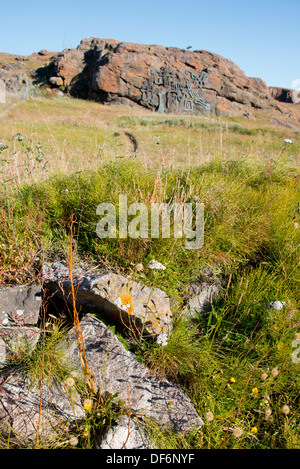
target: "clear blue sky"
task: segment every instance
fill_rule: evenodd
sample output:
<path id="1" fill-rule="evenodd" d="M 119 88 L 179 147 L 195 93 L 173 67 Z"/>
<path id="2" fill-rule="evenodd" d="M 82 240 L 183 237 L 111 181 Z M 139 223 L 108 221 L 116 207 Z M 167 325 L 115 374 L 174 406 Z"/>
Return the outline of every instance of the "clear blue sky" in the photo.
<path id="1" fill-rule="evenodd" d="M 42 49 L 53 51 L 77 47 L 81 39 L 92 36 L 148 44 L 157 44 L 182 48 L 203 49 L 219 54 L 235 62 L 248 76 L 261 78 L 270 86 L 278 86 L 291 88 L 294 80 L 300 79 L 300 0 L 255 0 L 251 1 L 239 0 L 216 1 L 188 0 L 117 0 L 59 1 L 55 0 L 35 2 L 31 0 L 6 0 L 1 6 L 0 52 L 27 55 Z"/>

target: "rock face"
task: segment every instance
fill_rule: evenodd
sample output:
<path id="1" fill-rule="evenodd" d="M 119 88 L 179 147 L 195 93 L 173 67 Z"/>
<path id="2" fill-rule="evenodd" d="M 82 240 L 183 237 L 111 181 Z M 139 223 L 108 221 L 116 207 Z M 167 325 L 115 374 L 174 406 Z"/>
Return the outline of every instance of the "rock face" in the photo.
<path id="1" fill-rule="evenodd" d="M 109 272 L 95 273 L 91 275 L 81 271 L 74 272 L 73 280 L 76 291 L 76 307 L 90 313 L 97 313 L 108 321 L 131 327 L 137 327 L 140 333 L 147 335 L 158 335 L 162 333 L 168 334 L 172 329 L 172 316 L 169 299 L 163 291 L 157 288 L 153 289 L 149 287 L 135 282 L 120 275 Z M 72 306 L 72 298 L 70 297 L 71 287 L 71 282 L 69 276 L 69 269 L 59 263 L 55 263 L 49 266 L 45 264 L 43 267 L 43 278 L 45 285 L 51 292 L 55 292 L 62 298 L 67 300 Z"/>
<path id="2" fill-rule="evenodd" d="M 50 81 L 60 77 L 72 96 L 94 99 L 101 102 L 137 105 L 159 112 L 216 115 L 236 115 L 251 111 L 251 108 L 262 108 L 276 105 L 265 83 L 257 78 L 249 78 L 231 61 L 210 52 L 199 50 L 195 51 L 155 45 L 150 46 L 117 41 L 111 39 L 90 38 L 82 40 L 78 48 L 65 50 L 56 56 L 52 65 L 54 74 Z"/>
<path id="3" fill-rule="evenodd" d="M 90 371 L 94 377 L 96 387 L 104 393 L 114 394 L 118 391 L 119 395 L 117 399 L 125 402 L 125 406 L 140 417 L 146 416 L 155 420 L 162 425 L 181 432 L 189 431 L 195 427 L 200 428 L 203 424 L 188 396 L 174 384 L 168 381 L 161 381 L 150 374 L 148 369 L 142 365 L 132 353 L 126 350 L 122 344 L 102 322 L 93 316 L 87 315 L 81 320 L 81 327 L 85 345 L 86 356 Z M 80 371 L 81 363 L 74 331 L 69 334 L 69 349 L 70 363 Z"/>

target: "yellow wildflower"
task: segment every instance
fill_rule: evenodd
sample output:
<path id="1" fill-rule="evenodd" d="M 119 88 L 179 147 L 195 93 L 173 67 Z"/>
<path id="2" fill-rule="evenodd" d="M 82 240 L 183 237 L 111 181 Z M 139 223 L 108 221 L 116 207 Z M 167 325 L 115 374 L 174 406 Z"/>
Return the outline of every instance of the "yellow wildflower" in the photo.
<path id="1" fill-rule="evenodd" d="M 93 404 L 91 399 L 85 399 L 83 403 L 83 406 L 86 411 L 90 411 L 92 407 L 92 403 Z"/>
<path id="2" fill-rule="evenodd" d="M 254 426 L 254 427 L 251 428 L 251 433 L 257 433 L 258 432 L 258 428 Z"/>
<path id="3" fill-rule="evenodd" d="M 252 389 L 252 393 L 254 394 L 258 394 L 259 390 L 258 392 L 258 387 L 257 389 L 256 387 Z"/>
<path id="4" fill-rule="evenodd" d="M 235 383 L 236 381 L 234 377 L 231 377 L 229 381 L 232 383 Z"/>

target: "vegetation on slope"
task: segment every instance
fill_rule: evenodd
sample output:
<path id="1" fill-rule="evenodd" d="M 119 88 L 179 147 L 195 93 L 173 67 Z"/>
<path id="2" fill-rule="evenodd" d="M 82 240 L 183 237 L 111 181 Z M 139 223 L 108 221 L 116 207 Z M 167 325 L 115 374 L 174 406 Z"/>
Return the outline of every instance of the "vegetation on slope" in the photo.
<path id="1" fill-rule="evenodd" d="M 292 359 L 293 345 L 300 337 L 299 294 L 299 175 L 298 171 L 300 142 L 297 131 L 273 127 L 260 114 L 255 121 L 227 118 L 206 119 L 199 117 L 158 116 L 145 111 L 105 106 L 66 98 L 48 99 L 42 98 L 18 104 L 3 116 L 0 123 L 2 150 L 1 195 L 0 270 L 2 284 L 35 282 L 44 260 L 67 259 L 69 250 L 71 220 L 75 219 L 76 260 L 113 269 L 144 283 L 164 289 L 170 297 L 175 317 L 175 327 L 167 346 L 142 340 L 133 333 L 125 336 L 130 347 L 153 371 L 180 383 L 190 396 L 205 424 L 202 429 L 184 437 L 161 431 L 152 424 L 153 437 L 160 448 L 300 448 L 299 395 L 299 362 Z M 120 194 L 126 194 L 129 203 L 142 202 L 150 208 L 152 202 L 203 202 L 205 211 L 205 243 L 200 250 L 185 250 L 184 239 L 99 239 L 96 234 L 97 206 L 103 202 L 112 202 L 117 208 Z M 183 314 L 190 283 L 203 278 L 208 268 L 222 281 L 223 291 L 208 317 L 187 321 Z M 151 259 L 161 262 L 167 270 L 153 272 L 146 267 Z M 92 433 L 97 420 L 91 411 L 84 431 Z M 269 304 L 277 299 L 287 305 L 281 310 L 269 309 Z M 90 437 L 82 436 L 79 443 L 83 448 L 91 445 Z M 136 264 L 143 264 L 144 270 L 136 271 Z M 292 139 L 292 144 L 284 142 L 286 138 Z"/>

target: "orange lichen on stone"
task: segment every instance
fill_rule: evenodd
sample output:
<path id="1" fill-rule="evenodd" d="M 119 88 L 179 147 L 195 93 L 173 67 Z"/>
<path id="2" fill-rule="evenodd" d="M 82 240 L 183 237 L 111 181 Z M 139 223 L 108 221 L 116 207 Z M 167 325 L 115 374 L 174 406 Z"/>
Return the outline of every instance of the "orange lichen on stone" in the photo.
<path id="1" fill-rule="evenodd" d="M 127 307 L 127 313 L 130 314 L 134 314 L 134 307 L 132 303 L 132 297 L 130 295 L 124 294 L 123 296 L 122 294 L 121 300 L 122 304 Z"/>

